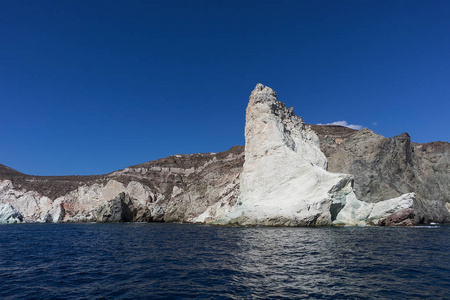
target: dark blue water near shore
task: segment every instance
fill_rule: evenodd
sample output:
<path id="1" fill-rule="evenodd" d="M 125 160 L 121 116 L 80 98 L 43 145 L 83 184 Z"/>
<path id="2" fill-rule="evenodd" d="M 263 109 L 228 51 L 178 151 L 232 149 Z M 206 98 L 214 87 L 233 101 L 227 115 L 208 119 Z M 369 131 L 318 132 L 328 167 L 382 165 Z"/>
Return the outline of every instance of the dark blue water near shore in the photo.
<path id="1" fill-rule="evenodd" d="M 450 226 L 438 226 L 407 228 L 360 227 L 322 228 L 260 228 L 217 227 L 175 224 L 20 224 L 0 226 L 0 299 L 32 298 L 37 299 L 70 299 L 203 298 L 226 299 L 298 298 L 335 299 L 420 299 L 424 298 L 441 299 L 450 297 Z"/>

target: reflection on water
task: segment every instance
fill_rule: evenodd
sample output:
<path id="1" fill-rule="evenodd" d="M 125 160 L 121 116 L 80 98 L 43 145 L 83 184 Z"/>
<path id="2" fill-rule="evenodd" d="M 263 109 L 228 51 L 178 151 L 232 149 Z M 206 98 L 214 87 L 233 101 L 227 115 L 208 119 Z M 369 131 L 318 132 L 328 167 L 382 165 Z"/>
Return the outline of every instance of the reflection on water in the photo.
<path id="1" fill-rule="evenodd" d="M 279 298 L 353 298 L 357 299 L 447 297 L 450 286 L 450 226 L 435 226 L 431 228 L 392 228 L 370 227 L 313 228 L 218 227 L 173 224 L 25 224 L 0 226 L 0 297 L 14 299 L 19 297 L 38 298 L 94 298 L 98 297 L 130 299 L 135 298 L 215 298 L 232 299 Z"/>

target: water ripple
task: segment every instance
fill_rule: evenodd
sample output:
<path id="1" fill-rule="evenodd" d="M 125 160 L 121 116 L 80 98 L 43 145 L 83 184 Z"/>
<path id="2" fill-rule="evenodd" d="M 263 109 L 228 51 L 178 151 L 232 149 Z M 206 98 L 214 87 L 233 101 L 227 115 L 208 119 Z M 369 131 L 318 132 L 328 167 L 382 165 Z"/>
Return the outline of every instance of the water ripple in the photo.
<path id="1" fill-rule="evenodd" d="M 19 224 L 0 227 L 0 299 L 28 298 L 65 299 L 207 298 L 224 299 L 300 299 L 304 298 L 327 299 L 374 299 L 447 298 L 450 290 L 450 226 L 435 226 L 418 230 L 413 228 L 352 227 L 332 228 L 272 228 L 250 227 L 219 227 L 173 224 Z"/>

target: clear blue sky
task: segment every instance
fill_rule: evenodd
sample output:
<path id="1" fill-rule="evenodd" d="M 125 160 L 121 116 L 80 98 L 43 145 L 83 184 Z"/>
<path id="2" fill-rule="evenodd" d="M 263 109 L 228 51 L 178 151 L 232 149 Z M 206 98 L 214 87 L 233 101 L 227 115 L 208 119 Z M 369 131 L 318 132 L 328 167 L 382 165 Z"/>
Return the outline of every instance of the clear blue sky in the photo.
<path id="1" fill-rule="evenodd" d="M 295 112 L 311 124 L 344 121 L 369 128 L 388 137 L 409 132 L 414 142 L 450 141 L 450 1 L 316 1 L 135 1 L 1 0 L 0 8 L 0 162 L 25 173 L 39 175 L 100 174 L 178 153 L 219 152 L 244 142 L 245 110 L 250 92 L 258 82 L 271 86 L 288 106 L 295 106 Z"/>

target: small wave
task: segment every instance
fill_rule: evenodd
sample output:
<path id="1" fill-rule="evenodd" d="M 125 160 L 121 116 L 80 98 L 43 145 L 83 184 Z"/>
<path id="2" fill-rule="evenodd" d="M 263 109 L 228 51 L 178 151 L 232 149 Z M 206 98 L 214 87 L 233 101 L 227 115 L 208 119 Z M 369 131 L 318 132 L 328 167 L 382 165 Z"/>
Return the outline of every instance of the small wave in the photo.
<path id="1" fill-rule="evenodd" d="M 417 226 L 413 226 L 413 228 L 438 228 L 441 226 L 431 225 L 421 225 Z"/>

